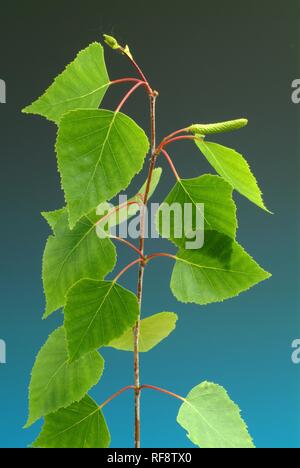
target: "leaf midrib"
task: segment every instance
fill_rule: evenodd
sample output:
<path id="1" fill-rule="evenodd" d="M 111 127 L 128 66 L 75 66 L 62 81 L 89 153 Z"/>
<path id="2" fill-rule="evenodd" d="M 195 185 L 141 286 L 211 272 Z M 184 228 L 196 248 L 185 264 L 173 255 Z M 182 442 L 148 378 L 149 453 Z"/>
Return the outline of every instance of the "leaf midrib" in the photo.
<path id="1" fill-rule="evenodd" d="M 112 283 L 109 288 L 102 301 L 95 313 L 89 324 L 81 338 L 80 342 L 75 352 L 70 360 L 73 361 L 79 350 L 84 340 L 96 318 L 100 312 L 101 309 L 108 296 L 115 285 L 116 284 L 112 282 Z"/>
<path id="2" fill-rule="evenodd" d="M 253 276 L 249 274 L 248 273 L 236 270 L 224 269 L 216 267 L 211 267 L 209 266 L 196 264 L 192 262 L 182 258 L 175 256 L 176 260 L 180 261 L 189 265 L 195 267 L 199 269 L 203 269 L 219 271 L 230 273 L 241 274 L 247 276 Z"/>
<path id="3" fill-rule="evenodd" d="M 110 86 L 110 82 L 107 83 L 97 88 L 90 92 L 83 95 L 80 95 L 76 97 L 66 99 L 49 105 L 50 108 L 54 108 L 58 106 L 66 103 L 75 101 L 81 99 L 83 99 L 97 93 L 98 92 L 102 89 Z"/>

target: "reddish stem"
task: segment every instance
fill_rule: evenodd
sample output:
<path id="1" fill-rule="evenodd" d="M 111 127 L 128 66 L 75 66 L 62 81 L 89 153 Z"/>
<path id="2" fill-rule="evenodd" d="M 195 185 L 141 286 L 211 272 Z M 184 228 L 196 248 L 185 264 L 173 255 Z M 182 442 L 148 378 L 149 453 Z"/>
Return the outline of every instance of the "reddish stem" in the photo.
<path id="1" fill-rule="evenodd" d="M 181 133 L 186 133 L 188 131 L 187 128 L 182 128 L 184 129 L 180 129 L 173 132 L 166 137 L 165 136 L 165 140 L 171 139 L 172 138 L 176 136 Z"/>
<path id="2" fill-rule="evenodd" d="M 136 83 L 141 81 L 141 80 L 137 78 L 133 78 L 129 77 L 130 78 L 123 78 L 114 80 L 109 83 L 112 84 L 118 84 L 125 83 L 134 82 Z"/>
<path id="3" fill-rule="evenodd" d="M 121 276 L 125 273 L 132 267 L 138 263 L 144 262 L 143 258 L 140 258 L 130 263 L 124 268 L 123 268 L 115 278 L 113 281 L 113 282 L 117 282 Z"/>
<path id="4" fill-rule="evenodd" d="M 194 135 L 180 135 L 182 136 L 177 136 L 173 138 L 169 139 L 163 141 L 161 146 L 163 147 L 171 143 L 182 140 L 193 140 L 198 139 L 200 138 Z M 200 139 L 201 141 L 203 140 L 201 139 Z"/>
<path id="5" fill-rule="evenodd" d="M 175 177 L 179 182 L 180 178 L 176 169 L 171 158 L 167 152 L 167 151 L 163 149 L 161 150 L 163 154 L 166 158 L 173 173 Z"/>
<path id="6" fill-rule="evenodd" d="M 140 373 L 139 347 L 139 343 L 141 323 L 141 311 L 143 288 L 143 281 L 144 275 L 145 263 L 144 261 L 140 263 L 138 278 L 138 283 L 137 294 L 140 311 L 138 320 L 134 328 L 134 370 L 135 392 L 135 448 L 140 448 L 140 441 L 141 437 L 140 432 Z M 145 222 L 146 206 L 148 201 L 153 173 L 155 167 L 157 156 L 155 149 L 156 147 L 156 99 L 159 93 L 153 92 L 150 95 L 150 110 L 151 132 L 151 158 L 146 187 L 143 199 L 143 205 L 140 220 L 140 239 L 139 248 L 144 256 L 145 238 Z"/>
<path id="7" fill-rule="evenodd" d="M 147 385 L 145 384 L 141 386 L 140 385 L 140 390 L 144 389 L 143 388 L 155 390 L 159 392 L 164 393 L 171 396 L 176 398 L 182 401 L 185 401 L 185 398 L 184 398 L 179 395 L 169 391 L 156 386 L 151 385 Z"/>
<path id="8" fill-rule="evenodd" d="M 137 63 L 132 56 L 128 54 L 125 50 L 126 49 L 121 48 L 122 51 L 126 56 L 132 64 L 138 73 L 142 80 L 146 82 L 149 90 L 151 95 L 152 91 L 152 90 L 147 79 L 145 75 Z"/>
<path id="9" fill-rule="evenodd" d="M 131 243 L 125 239 L 117 236 L 110 236 L 110 238 L 117 240 L 123 243 L 129 247 L 137 253 L 138 253 L 141 258 L 141 259 L 145 260 L 145 258 L 142 252 L 136 247 Z"/>
<path id="10" fill-rule="evenodd" d="M 111 210 L 104 216 L 99 220 L 97 221 L 96 226 L 102 223 L 107 219 L 113 214 L 121 210 L 122 209 L 135 204 L 140 205 L 140 203 L 135 201 L 131 201 L 133 202 L 125 202 L 115 207 Z"/>
<path id="11" fill-rule="evenodd" d="M 150 260 L 151 260 L 155 258 L 162 257 L 167 257 L 172 259 L 175 260 L 177 259 L 176 256 L 168 253 L 155 253 L 146 257 L 147 264 Z"/>
<path id="12" fill-rule="evenodd" d="M 124 97 L 119 104 L 115 112 L 118 113 L 129 98 L 135 91 L 136 89 L 142 85 L 145 85 L 145 82 L 141 81 L 139 81 L 134 85 Z"/>
<path id="13" fill-rule="evenodd" d="M 134 389 L 135 387 L 132 385 L 131 385 L 123 388 L 111 396 L 106 400 L 99 406 L 99 409 L 101 409 L 105 406 L 115 398 L 126 391 L 130 389 Z"/>

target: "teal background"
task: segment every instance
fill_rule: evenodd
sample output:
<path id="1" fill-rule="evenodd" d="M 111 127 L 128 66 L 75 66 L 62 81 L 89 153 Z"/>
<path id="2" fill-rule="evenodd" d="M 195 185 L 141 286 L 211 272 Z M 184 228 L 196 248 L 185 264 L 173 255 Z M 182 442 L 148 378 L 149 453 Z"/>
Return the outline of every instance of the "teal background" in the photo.
<path id="1" fill-rule="evenodd" d="M 78 51 L 92 41 L 100 39 L 103 32 L 115 34 L 120 40 L 129 44 L 153 85 L 160 93 L 158 104 L 158 137 L 194 121 L 207 122 L 246 116 L 250 121 L 248 129 L 216 139 L 244 153 L 263 188 L 266 204 L 276 215 L 270 216 L 237 195 L 239 222 L 239 241 L 274 277 L 233 300 L 204 307 L 177 303 L 168 289 L 172 263 L 167 259 L 152 263 L 146 270 L 143 315 L 167 310 L 177 312 L 180 318 L 176 332 L 151 353 L 142 356 L 142 381 L 172 390 L 183 395 L 203 380 L 210 380 L 225 386 L 231 396 L 238 404 L 258 447 L 300 447 L 300 367 L 291 363 L 291 341 L 300 337 L 299 316 L 299 107 L 291 103 L 291 82 L 299 77 L 299 2 L 291 0 L 287 2 L 263 0 L 241 1 L 121 1 L 107 2 L 96 0 L 39 2 L 8 1 L 1 5 L 0 53 L 0 77 L 7 82 L 7 105 L 0 105 L 1 207 L 0 337 L 7 342 L 7 366 L 0 365 L 0 447 L 26 447 L 38 434 L 40 423 L 26 431 L 21 429 L 27 417 L 27 386 L 35 356 L 49 334 L 62 321 L 59 313 L 45 321 L 41 320 L 44 304 L 41 277 L 41 259 L 49 228 L 38 213 L 60 207 L 63 203 L 54 153 L 55 126 L 42 119 L 23 115 L 19 111 L 40 94 Z M 179 402 L 164 395 L 145 390 L 142 400 L 142 446 L 147 447 L 188 447 L 192 445 L 175 421 Z M 106 369 L 104 377 L 92 394 L 99 403 L 121 387 L 132 383 L 132 355 L 105 349 Z M 104 409 L 112 435 L 112 447 L 131 447 L 133 442 L 133 416 L 132 393 L 121 396 Z M 179 172 L 185 178 L 210 171 L 209 166 L 190 143 L 182 143 L 169 148 Z M 141 89 L 124 109 L 145 128 L 149 129 L 147 101 Z M 135 73 L 121 56 L 107 50 L 106 55 L 111 77 L 131 76 Z M 164 177 L 153 201 L 161 200 L 175 182 L 163 161 Z M 105 100 L 105 107 L 114 108 L 126 87 L 110 90 Z M 136 269 L 121 279 L 125 286 L 135 289 Z M 167 243 L 148 241 L 147 248 L 150 252 L 169 248 Z M 124 248 L 120 248 L 120 267 L 134 257 Z M 145 172 L 134 179 L 130 193 L 145 179 Z"/>

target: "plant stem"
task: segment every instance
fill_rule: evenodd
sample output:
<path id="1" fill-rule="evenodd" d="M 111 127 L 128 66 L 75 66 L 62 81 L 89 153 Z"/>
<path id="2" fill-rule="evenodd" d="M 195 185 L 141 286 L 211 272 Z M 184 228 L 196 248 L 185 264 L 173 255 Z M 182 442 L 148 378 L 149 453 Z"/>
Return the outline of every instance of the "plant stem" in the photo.
<path id="1" fill-rule="evenodd" d="M 140 390 L 145 389 L 143 388 L 155 390 L 166 394 L 174 397 L 182 401 L 185 401 L 185 398 L 184 398 L 179 395 L 169 391 L 156 386 L 151 385 L 147 385 L 145 384 L 140 386 Z"/>
<path id="2" fill-rule="evenodd" d="M 150 389 L 155 390 L 160 392 L 174 397 L 183 401 L 185 401 L 185 398 L 184 398 L 179 395 L 169 391 L 156 386 L 144 384 L 139 387 L 140 392 L 143 388 L 148 389 Z M 121 389 L 117 392 L 112 395 L 99 406 L 99 409 L 102 409 L 104 407 L 114 399 L 126 391 L 131 389 L 135 390 L 135 386 L 134 385 L 130 385 Z"/>
<path id="3" fill-rule="evenodd" d="M 183 128 L 178 130 L 177 130 L 165 137 L 165 140 L 168 140 L 182 133 L 186 133 L 187 132 L 187 128 Z"/>
<path id="4" fill-rule="evenodd" d="M 180 176 L 179 176 L 177 171 L 171 158 L 167 152 L 166 150 L 162 149 L 161 151 L 167 160 L 170 167 L 174 175 L 178 182 L 180 180 Z"/>
<path id="5" fill-rule="evenodd" d="M 144 262 L 143 258 L 139 258 L 130 263 L 120 271 L 118 275 L 115 277 L 113 281 L 114 283 L 118 281 L 120 277 L 132 267 L 138 263 L 144 263 Z"/>
<path id="6" fill-rule="evenodd" d="M 142 81 L 138 81 L 128 92 L 121 101 L 116 109 L 115 113 L 119 112 L 124 105 L 128 99 L 134 92 L 140 86 L 145 84 L 146 83 Z"/>
<path id="7" fill-rule="evenodd" d="M 203 141 L 203 139 L 198 137 L 199 136 L 193 135 L 180 135 L 182 136 L 177 136 L 167 140 L 164 140 L 163 144 L 162 145 L 163 147 L 168 145 L 168 144 L 172 143 L 176 141 L 185 140 L 197 140 Z"/>
<path id="8" fill-rule="evenodd" d="M 148 93 L 150 96 L 153 92 L 145 75 L 138 64 L 137 63 L 134 59 L 131 54 L 127 54 L 129 53 L 125 49 L 121 47 L 120 49 L 122 53 L 126 56 L 134 67 L 141 78 L 145 83 L 148 91 Z"/>
<path id="9" fill-rule="evenodd" d="M 113 214 L 118 212 L 124 208 L 127 208 L 132 205 L 140 205 L 140 203 L 136 201 L 131 201 L 133 202 L 125 202 L 121 204 L 116 207 L 112 208 L 106 215 L 101 218 L 96 222 L 96 226 L 103 223 L 107 219 Z"/>
<path id="10" fill-rule="evenodd" d="M 130 78 L 122 78 L 111 81 L 110 80 L 110 85 L 117 84 L 127 83 L 132 82 L 137 83 L 143 81 L 137 78 L 133 78 L 129 77 Z M 146 87 L 146 84 L 145 85 Z"/>
<path id="11" fill-rule="evenodd" d="M 126 391 L 130 389 L 134 389 L 135 387 L 132 385 L 131 385 L 123 388 L 111 396 L 106 400 L 99 406 L 99 409 L 101 409 L 105 406 L 115 398 Z"/>
<path id="12" fill-rule="evenodd" d="M 145 260 L 145 259 L 141 251 L 130 242 L 125 239 L 121 237 L 110 235 L 110 238 L 118 241 L 122 243 L 123 243 L 129 247 L 137 253 L 138 253 L 141 258 L 141 259 Z"/>
<path id="13" fill-rule="evenodd" d="M 176 256 L 168 253 L 155 253 L 146 257 L 146 261 L 147 263 L 151 260 L 155 258 L 162 257 L 166 257 L 170 258 L 174 260 L 178 259 L 177 258 Z"/>
<path id="14" fill-rule="evenodd" d="M 139 352 L 140 325 L 141 319 L 141 311 L 143 288 L 143 281 L 144 275 L 145 263 L 143 260 L 140 264 L 138 279 L 137 296 L 140 309 L 140 316 L 134 328 L 134 373 L 135 395 L 135 448 L 140 448 L 140 443 L 141 439 L 140 432 L 140 375 Z M 140 238 L 139 249 L 144 258 L 145 234 L 145 215 L 153 173 L 157 157 L 156 152 L 156 103 L 157 93 L 153 92 L 150 96 L 150 109 L 151 131 L 151 157 L 147 181 L 146 187 L 143 199 L 143 206 L 141 211 L 140 232 Z"/>

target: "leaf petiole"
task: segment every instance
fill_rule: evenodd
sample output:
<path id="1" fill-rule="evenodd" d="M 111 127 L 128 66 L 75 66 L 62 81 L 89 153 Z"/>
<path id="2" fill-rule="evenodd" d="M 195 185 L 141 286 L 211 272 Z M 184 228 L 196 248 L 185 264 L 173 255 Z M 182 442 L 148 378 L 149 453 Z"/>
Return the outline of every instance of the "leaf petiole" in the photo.
<path id="1" fill-rule="evenodd" d="M 143 258 L 139 258 L 130 263 L 120 271 L 116 277 L 114 278 L 113 282 L 116 283 L 119 279 L 124 274 L 132 267 L 139 263 L 144 263 L 145 260 Z"/>
<path id="2" fill-rule="evenodd" d="M 178 182 L 179 180 L 180 182 L 180 177 L 171 158 L 167 152 L 166 150 L 162 149 L 161 151 L 162 153 L 165 157 L 174 175 Z"/>
<path id="3" fill-rule="evenodd" d="M 149 389 L 157 391 L 168 395 L 185 402 L 186 400 L 185 398 L 175 393 L 161 388 L 156 386 L 144 384 L 138 388 L 140 392 L 143 389 Z M 112 395 L 100 405 L 98 409 L 101 410 L 109 403 L 114 399 L 120 395 L 128 390 L 136 390 L 136 388 L 134 385 L 130 385 L 121 389 L 117 392 Z"/>
<path id="4" fill-rule="evenodd" d="M 141 81 L 138 81 L 128 92 L 121 101 L 116 109 L 115 113 L 118 113 L 124 105 L 129 98 L 135 91 L 137 89 L 142 85 L 145 85 L 145 82 Z"/>

